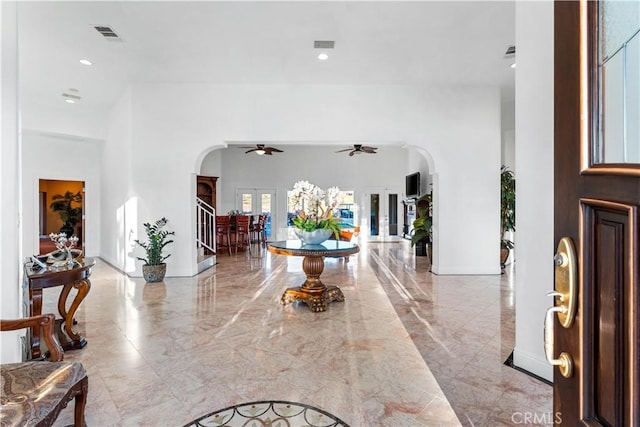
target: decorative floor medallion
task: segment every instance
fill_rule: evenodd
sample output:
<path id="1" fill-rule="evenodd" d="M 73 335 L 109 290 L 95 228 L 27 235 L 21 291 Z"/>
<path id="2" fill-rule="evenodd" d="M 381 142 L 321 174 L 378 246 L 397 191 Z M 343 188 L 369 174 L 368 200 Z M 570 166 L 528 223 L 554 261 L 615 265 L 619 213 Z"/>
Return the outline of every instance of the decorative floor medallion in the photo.
<path id="1" fill-rule="evenodd" d="M 350 427 L 345 422 L 323 410 L 305 404 L 283 401 L 258 401 L 233 406 L 210 413 L 191 422 L 183 427 L 215 427 L 219 426 L 232 427 L 242 426 L 253 427 Z"/>

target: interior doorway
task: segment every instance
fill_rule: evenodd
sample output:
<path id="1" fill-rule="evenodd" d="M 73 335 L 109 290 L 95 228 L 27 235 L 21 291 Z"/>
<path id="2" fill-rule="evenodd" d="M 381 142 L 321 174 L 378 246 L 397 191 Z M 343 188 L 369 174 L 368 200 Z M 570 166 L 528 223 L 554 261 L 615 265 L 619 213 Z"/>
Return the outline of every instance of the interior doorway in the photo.
<path id="1" fill-rule="evenodd" d="M 366 227 L 361 227 L 361 229 L 366 229 L 371 240 L 381 240 L 398 237 L 400 233 L 399 215 L 401 204 L 400 196 L 402 192 L 398 189 L 375 189 L 366 193 L 364 206 L 365 206 L 364 214 L 361 219 L 366 222 Z"/>
<path id="2" fill-rule="evenodd" d="M 74 235 L 79 238 L 77 248 L 83 250 L 85 246 L 85 233 L 84 229 L 85 205 L 84 181 L 72 181 L 39 179 L 39 223 L 38 227 L 39 249 L 39 254 L 45 254 L 56 250 L 55 244 L 49 239 L 49 234 L 65 232 L 68 236 Z"/>

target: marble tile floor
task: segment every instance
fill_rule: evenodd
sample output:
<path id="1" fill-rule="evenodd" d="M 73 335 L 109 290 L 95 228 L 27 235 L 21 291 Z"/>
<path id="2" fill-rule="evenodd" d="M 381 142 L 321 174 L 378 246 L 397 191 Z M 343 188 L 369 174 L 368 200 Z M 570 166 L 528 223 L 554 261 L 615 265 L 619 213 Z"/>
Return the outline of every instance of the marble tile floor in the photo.
<path id="1" fill-rule="evenodd" d="M 192 278 L 167 277 L 163 283 L 145 284 L 142 278 L 130 278 L 99 260 L 92 274 L 92 289 L 77 313 L 78 329 L 89 341 L 85 349 L 66 352 L 66 360 L 83 362 L 89 373 L 90 388 L 86 414 L 88 426 L 179 426 L 214 410 L 243 402 L 274 399 L 307 403 L 334 414 L 353 426 L 486 426 L 515 425 L 514 414 L 526 412 L 551 413 L 552 387 L 503 364 L 514 344 L 513 271 L 504 276 L 437 276 L 429 273 L 425 258 L 414 257 L 407 241 L 392 243 L 363 243 L 361 252 L 348 261 L 328 258 L 322 277 L 325 284 L 339 284 L 347 301 L 332 303 L 325 313 L 313 313 L 304 305 L 280 306 L 279 299 L 285 289 L 304 282 L 301 258 L 265 254 L 261 258 L 242 253 L 218 257 L 218 265 Z M 44 295 L 44 311 L 56 312 L 56 291 L 48 288 Z M 60 414 L 55 426 L 72 424 L 72 404 Z"/>

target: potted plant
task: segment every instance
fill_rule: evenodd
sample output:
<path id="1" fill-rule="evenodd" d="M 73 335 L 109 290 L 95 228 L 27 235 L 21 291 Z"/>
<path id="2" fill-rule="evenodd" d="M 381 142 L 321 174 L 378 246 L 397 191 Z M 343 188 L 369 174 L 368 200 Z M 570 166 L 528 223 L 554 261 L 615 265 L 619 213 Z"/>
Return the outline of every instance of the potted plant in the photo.
<path id="1" fill-rule="evenodd" d="M 70 191 L 66 191 L 64 195 L 58 194 L 52 196 L 52 202 L 49 207 L 54 211 L 58 213 L 64 225 L 60 228 L 60 233 L 65 233 L 66 236 L 70 237 L 74 234 L 76 224 L 82 220 L 82 208 L 81 204 L 82 200 L 82 192 L 73 193 Z M 80 207 L 76 205 L 80 203 Z"/>
<path id="2" fill-rule="evenodd" d="M 515 174 L 504 165 L 501 168 L 501 209 L 500 213 L 501 223 L 500 235 L 501 243 L 501 251 L 500 262 L 502 270 L 504 273 L 505 264 L 509 256 L 510 250 L 514 248 L 514 243 L 506 238 L 505 234 L 510 231 L 515 231 L 515 209 L 516 205 L 515 184 Z"/>
<path id="3" fill-rule="evenodd" d="M 429 256 L 429 260 L 431 260 L 432 248 L 431 249 L 432 233 L 432 194 L 431 192 L 422 196 L 416 200 L 416 210 L 417 216 L 413 223 L 413 228 L 411 234 L 411 242 L 412 246 L 416 246 L 416 256 Z"/>
<path id="4" fill-rule="evenodd" d="M 164 248 L 174 240 L 167 240 L 168 236 L 176 234 L 175 232 L 164 230 L 168 220 L 164 217 L 152 223 L 143 223 L 148 240 L 148 242 L 142 242 L 136 238 L 135 242 L 146 250 L 146 258 L 136 257 L 145 263 L 142 267 L 144 277 L 146 282 L 158 282 L 164 279 L 166 272 L 166 263 L 163 262 L 171 255 L 163 255 Z"/>
<path id="5" fill-rule="evenodd" d="M 339 204 L 338 199 L 339 190 L 338 187 L 332 187 L 326 190 L 326 191 L 307 181 L 299 181 L 294 184 L 292 195 L 289 200 L 290 202 L 290 210 L 296 210 L 296 215 L 291 221 L 294 227 L 294 231 L 300 240 L 305 244 L 318 244 L 330 238 L 333 233 L 337 241 L 340 239 L 340 232 L 342 227 L 340 218 L 335 217 L 333 213 Z"/>

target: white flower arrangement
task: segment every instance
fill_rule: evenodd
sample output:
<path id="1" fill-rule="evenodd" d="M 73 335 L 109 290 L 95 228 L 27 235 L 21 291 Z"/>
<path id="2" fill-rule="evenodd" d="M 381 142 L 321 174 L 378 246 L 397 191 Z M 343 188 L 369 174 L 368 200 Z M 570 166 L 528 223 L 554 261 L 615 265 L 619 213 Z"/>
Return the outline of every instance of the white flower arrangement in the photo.
<path id="1" fill-rule="evenodd" d="M 314 184 L 304 180 L 294 183 L 293 192 L 289 200 L 289 209 L 297 211 L 297 217 L 292 220 L 295 227 L 307 231 L 311 231 L 319 229 L 330 229 L 338 238 L 341 227 L 339 219 L 333 216 L 333 212 L 338 206 L 338 200 L 339 188 L 335 186 L 324 190 Z"/>
<path id="2" fill-rule="evenodd" d="M 63 252 L 69 250 L 74 247 L 75 247 L 79 240 L 79 238 L 74 235 L 68 238 L 65 232 L 57 234 L 52 232 L 49 236 L 50 238 L 55 244 L 57 249 Z"/>

